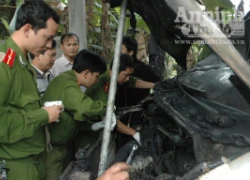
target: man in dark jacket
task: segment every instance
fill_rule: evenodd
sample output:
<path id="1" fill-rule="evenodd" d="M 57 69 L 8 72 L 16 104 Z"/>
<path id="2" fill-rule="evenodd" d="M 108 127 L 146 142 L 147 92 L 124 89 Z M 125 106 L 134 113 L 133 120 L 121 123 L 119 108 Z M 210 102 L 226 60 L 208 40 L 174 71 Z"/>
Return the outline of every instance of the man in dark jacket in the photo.
<path id="1" fill-rule="evenodd" d="M 30 54 L 32 60 L 31 63 L 34 68 L 36 73 L 36 77 L 37 87 L 39 91 L 41 96 L 43 95 L 48 86 L 48 85 L 53 78 L 53 76 L 50 71 L 49 71 L 54 64 L 56 57 L 56 41 L 54 40 L 53 39 L 51 48 L 48 48 L 44 53 L 39 55 L 40 56 L 35 56 L 32 54 Z"/>
<path id="2" fill-rule="evenodd" d="M 122 42 L 121 54 L 122 53 L 127 54 L 133 57 L 134 63 L 134 72 L 130 75 L 132 76 L 147 82 L 152 82 L 154 83 L 160 81 L 160 79 L 155 73 L 151 67 L 143 62 L 138 60 L 136 56 L 137 54 L 138 45 L 137 41 L 133 38 L 132 37 L 124 36 Z M 123 84 L 119 84 L 117 90 L 116 98 L 115 103 L 117 109 L 124 107 L 127 107 L 136 105 L 142 100 L 150 94 L 150 89 L 146 89 L 130 88 L 125 83 Z M 124 140 L 126 139 L 130 139 L 131 137 L 124 135 L 119 134 L 121 135 L 118 135 L 117 146 L 118 148 L 122 146 L 125 142 Z M 140 112 L 138 113 L 133 113 L 133 116 L 131 116 L 131 119 L 138 119 L 142 116 Z M 128 116 L 123 116 L 121 120 L 123 123 L 128 124 Z"/>
<path id="3" fill-rule="evenodd" d="M 141 61 L 138 60 L 136 56 L 137 52 L 138 45 L 136 40 L 135 39 L 131 37 L 127 36 L 123 37 L 121 53 L 124 53 L 129 55 L 133 57 L 135 66 L 133 74 L 131 76 L 135 77 L 144 81 L 151 82 L 155 82 L 153 83 L 160 81 L 160 79 L 155 73 L 150 66 Z M 118 89 L 116 99 L 116 107 L 118 108 L 122 107 L 131 106 L 138 104 L 139 102 L 150 94 L 150 89 L 148 89 L 128 88 L 122 85 L 118 87 Z"/>

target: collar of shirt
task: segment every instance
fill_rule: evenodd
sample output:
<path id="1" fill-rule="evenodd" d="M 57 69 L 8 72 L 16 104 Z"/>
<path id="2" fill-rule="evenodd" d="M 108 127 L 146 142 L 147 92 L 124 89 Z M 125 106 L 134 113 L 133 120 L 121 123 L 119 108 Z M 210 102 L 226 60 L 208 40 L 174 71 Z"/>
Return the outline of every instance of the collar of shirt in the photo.
<path id="1" fill-rule="evenodd" d="M 42 71 L 32 64 L 32 65 L 37 71 L 40 75 L 44 76 L 44 72 Z"/>
<path id="2" fill-rule="evenodd" d="M 49 78 L 47 77 L 51 74 L 50 71 L 45 72 L 45 73 L 32 64 L 32 65 L 35 69 L 37 73 L 36 72 L 37 76 L 38 77 L 42 77 Z"/>
<path id="3" fill-rule="evenodd" d="M 65 66 L 72 65 L 74 64 L 70 62 L 64 55 L 63 53 L 62 58 L 63 56 L 62 61 L 62 62 Z"/>

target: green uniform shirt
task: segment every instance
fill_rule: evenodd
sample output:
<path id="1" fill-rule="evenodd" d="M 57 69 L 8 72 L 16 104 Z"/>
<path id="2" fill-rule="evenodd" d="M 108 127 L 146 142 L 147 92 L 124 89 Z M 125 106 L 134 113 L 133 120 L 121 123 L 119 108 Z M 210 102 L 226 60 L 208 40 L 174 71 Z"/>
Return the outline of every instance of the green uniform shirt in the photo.
<path id="1" fill-rule="evenodd" d="M 64 107 L 64 111 L 60 115 L 59 119 L 60 121 L 56 123 L 49 124 L 49 130 L 51 138 L 51 143 L 59 145 L 65 144 L 74 138 L 80 127 L 80 121 L 84 121 L 88 120 L 99 119 L 105 115 L 106 110 L 106 106 L 100 101 L 94 101 L 90 98 L 84 93 L 83 93 L 78 85 L 76 76 L 74 71 L 70 70 L 61 74 L 54 79 L 49 85 L 42 98 L 43 102 L 49 101 L 62 100 Z"/>
<path id="2" fill-rule="evenodd" d="M 110 77 L 109 73 L 110 71 L 108 67 L 107 70 L 107 71 L 99 77 L 99 81 L 93 86 L 92 87 L 87 89 L 85 93 L 94 100 L 100 100 L 104 103 L 107 104 L 108 98 L 109 89 L 110 83 Z M 135 84 L 137 79 L 133 77 L 130 77 L 128 82 L 126 82 L 126 86 L 133 88 L 135 87 Z"/>
<path id="3" fill-rule="evenodd" d="M 44 151 L 45 145 L 45 138 L 43 126 L 48 123 L 48 113 L 43 109 L 41 109 L 40 96 L 36 84 L 34 69 L 19 48 L 11 38 L 8 38 L 6 42 L 0 47 L 0 52 L 6 53 L 9 47 L 16 52 L 13 68 L 3 62 L 0 63 L 0 134 L 0 159 L 13 159 L 29 157 L 31 155 L 36 155 Z"/>

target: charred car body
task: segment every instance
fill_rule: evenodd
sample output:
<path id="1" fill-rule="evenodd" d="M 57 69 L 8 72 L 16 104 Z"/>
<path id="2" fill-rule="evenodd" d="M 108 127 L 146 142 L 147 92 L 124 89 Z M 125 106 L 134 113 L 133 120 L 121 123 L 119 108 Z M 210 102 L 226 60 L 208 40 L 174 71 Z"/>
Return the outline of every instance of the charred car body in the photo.
<path id="1" fill-rule="evenodd" d="M 131 115 L 130 125 L 135 128 L 142 130 L 143 138 L 143 148 L 137 151 L 132 162 L 132 166 L 137 170 L 131 173 L 131 179 L 175 179 L 178 177 L 181 179 L 195 179 L 202 174 L 222 164 L 221 157 L 225 157 L 231 160 L 249 151 L 250 149 L 250 135 L 249 131 L 250 125 L 249 121 L 250 115 L 250 96 L 248 95 L 249 89 L 245 84 L 224 61 L 220 54 L 213 53 L 205 59 L 200 62 L 192 69 L 173 79 L 167 80 L 160 83 L 155 87 L 152 96 L 142 102 L 143 111 L 141 111 L 141 120 L 133 119 L 133 112 Z M 178 63 L 185 68 L 186 57 L 190 44 L 175 44 L 176 40 L 180 39 L 191 40 L 178 28 L 180 24 L 175 23 L 177 15 L 175 9 L 179 3 L 188 9 L 194 9 L 189 7 L 185 3 L 166 1 L 128 1 L 128 5 L 131 10 L 137 12 L 146 22 L 159 45 L 175 58 Z M 244 18 L 244 27 L 245 35 L 240 37 L 231 36 L 231 41 L 243 40 L 245 43 L 234 45 L 237 50 L 246 61 L 250 58 L 250 50 L 249 43 L 250 35 L 249 31 L 250 27 L 250 11 Z M 129 150 L 127 143 L 121 150 L 122 154 L 126 154 L 126 147 L 131 153 L 132 143 Z M 122 160 L 119 152 L 116 161 Z M 230 52 L 224 50 L 219 49 L 225 54 Z M 190 1 L 191 7 L 194 1 Z M 194 37 L 192 40 L 198 40 Z"/>

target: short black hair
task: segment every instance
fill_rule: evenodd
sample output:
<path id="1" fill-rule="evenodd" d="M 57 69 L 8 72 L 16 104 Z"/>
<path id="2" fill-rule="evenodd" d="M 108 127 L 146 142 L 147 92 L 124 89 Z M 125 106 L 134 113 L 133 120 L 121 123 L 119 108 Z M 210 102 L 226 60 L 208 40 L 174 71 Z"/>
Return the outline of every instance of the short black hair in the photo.
<path id="1" fill-rule="evenodd" d="M 134 52 L 133 57 L 133 59 L 134 57 L 136 61 L 137 58 L 136 57 L 137 53 L 138 45 L 137 41 L 132 37 L 128 36 L 124 36 L 122 42 L 123 45 L 127 48 L 128 52 L 131 51 L 133 51 Z"/>
<path id="2" fill-rule="evenodd" d="M 68 34 L 64 34 L 61 36 L 60 43 L 63 44 L 64 40 L 64 39 L 68 38 L 69 39 L 71 37 L 76 37 L 76 38 L 79 44 L 79 37 L 74 33 L 66 33 Z"/>
<path id="3" fill-rule="evenodd" d="M 48 49 L 48 50 L 55 49 L 57 44 L 57 43 L 53 38 L 52 42 L 52 46 L 49 48 Z M 32 61 L 35 57 L 32 53 L 29 53 L 30 58 Z"/>
<path id="4" fill-rule="evenodd" d="M 106 71 L 107 65 L 105 61 L 102 57 L 95 53 L 84 49 L 79 52 L 78 53 L 75 58 L 74 60 L 72 69 L 76 71 L 78 73 L 80 73 L 86 70 L 88 70 L 91 72 L 98 72 L 101 74 L 102 74 Z"/>
<path id="5" fill-rule="evenodd" d="M 134 68 L 135 66 L 133 58 L 127 54 L 121 54 L 120 56 L 120 60 L 119 73 L 122 71 L 126 70 L 128 68 Z M 112 60 L 110 65 L 110 69 L 112 70 L 113 64 L 113 60 Z"/>
<path id="6" fill-rule="evenodd" d="M 25 3 L 21 5 L 17 12 L 17 17 L 16 22 L 15 29 L 18 30 L 26 24 L 30 24 L 35 32 L 37 32 L 39 29 L 46 28 L 47 23 L 46 25 L 48 19 L 52 18 L 58 25 L 60 21 L 60 18 L 56 11 L 54 10 L 47 4 L 43 1 L 25 1 Z"/>

